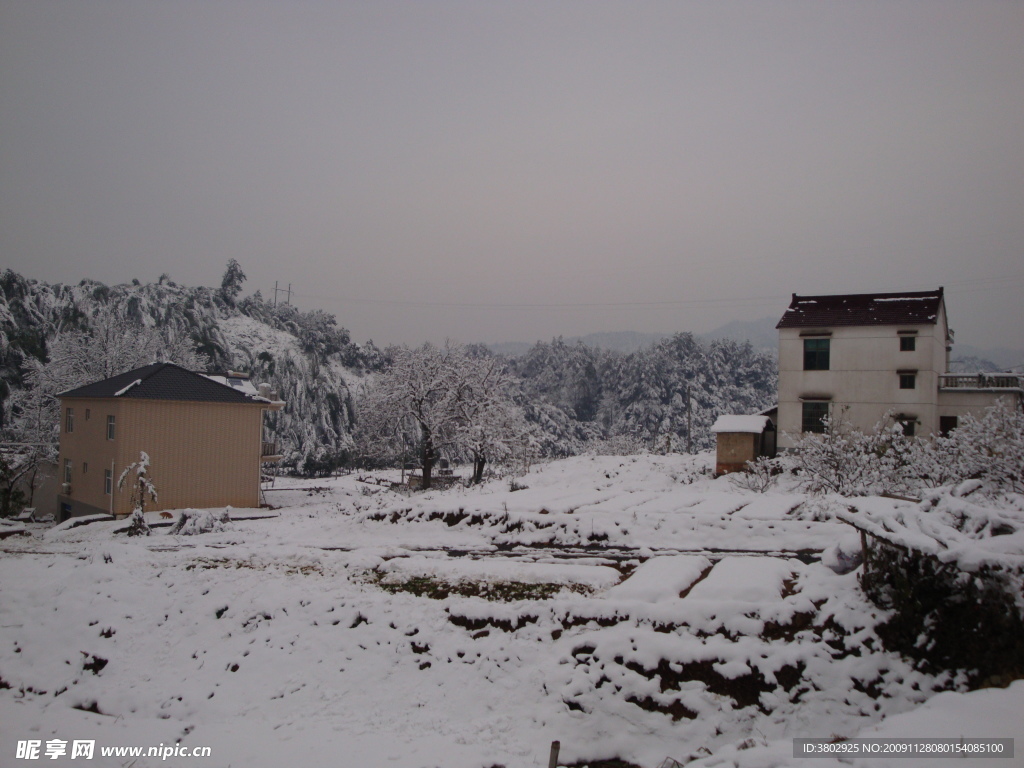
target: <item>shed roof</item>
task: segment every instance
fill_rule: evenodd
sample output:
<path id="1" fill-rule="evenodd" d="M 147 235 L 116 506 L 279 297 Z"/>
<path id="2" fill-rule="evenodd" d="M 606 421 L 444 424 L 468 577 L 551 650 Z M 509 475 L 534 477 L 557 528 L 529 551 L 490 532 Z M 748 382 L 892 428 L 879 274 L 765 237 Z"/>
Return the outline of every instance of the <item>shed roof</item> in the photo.
<path id="1" fill-rule="evenodd" d="M 264 399 L 253 396 L 172 363 L 151 364 L 61 393 L 59 397 L 102 398 L 123 398 L 253 404 L 268 402 Z"/>
<path id="2" fill-rule="evenodd" d="M 933 325 L 937 323 L 943 300 L 943 288 L 933 291 L 812 296 L 800 296 L 794 293 L 789 307 L 778 323 L 776 328 L 796 328 L 842 326 L 903 325 Z"/>
<path id="3" fill-rule="evenodd" d="M 747 433 L 762 434 L 771 422 L 769 417 L 761 415 L 720 415 L 710 430 L 714 433 Z"/>

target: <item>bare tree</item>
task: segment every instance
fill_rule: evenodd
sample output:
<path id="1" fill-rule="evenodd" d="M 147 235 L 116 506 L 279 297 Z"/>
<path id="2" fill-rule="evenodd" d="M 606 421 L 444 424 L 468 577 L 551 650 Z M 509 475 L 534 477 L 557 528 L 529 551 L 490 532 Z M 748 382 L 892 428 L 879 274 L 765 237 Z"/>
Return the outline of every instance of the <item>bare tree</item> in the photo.
<path id="1" fill-rule="evenodd" d="M 404 347 L 392 351 L 392 365 L 380 376 L 361 401 L 359 409 L 359 438 L 371 452 L 382 455 L 398 446 L 411 444 L 417 446 L 425 489 L 431 486 L 434 466 L 443 452 L 470 456 L 474 464 L 473 481 L 481 481 L 486 462 L 508 455 L 513 439 L 522 439 L 527 432 L 525 420 L 509 399 L 506 377 L 496 360 L 470 356 L 462 346 L 447 344 L 442 348 L 427 345 L 414 351 Z"/>

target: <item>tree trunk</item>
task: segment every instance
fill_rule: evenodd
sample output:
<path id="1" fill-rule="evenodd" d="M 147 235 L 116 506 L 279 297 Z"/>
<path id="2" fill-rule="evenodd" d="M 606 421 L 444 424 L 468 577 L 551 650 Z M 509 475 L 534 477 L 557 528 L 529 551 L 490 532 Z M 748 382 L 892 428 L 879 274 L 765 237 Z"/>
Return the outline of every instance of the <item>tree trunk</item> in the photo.
<path id="1" fill-rule="evenodd" d="M 427 491 L 431 486 L 432 472 L 433 466 L 436 460 L 436 455 L 432 441 L 429 434 L 424 437 L 421 450 L 422 478 L 422 489 Z"/>
<path id="2" fill-rule="evenodd" d="M 484 470 L 486 463 L 486 458 L 481 455 L 479 456 L 475 456 L 473 462 L 473 472 L 471 484 L 477 484 L 482 483 Z"/>

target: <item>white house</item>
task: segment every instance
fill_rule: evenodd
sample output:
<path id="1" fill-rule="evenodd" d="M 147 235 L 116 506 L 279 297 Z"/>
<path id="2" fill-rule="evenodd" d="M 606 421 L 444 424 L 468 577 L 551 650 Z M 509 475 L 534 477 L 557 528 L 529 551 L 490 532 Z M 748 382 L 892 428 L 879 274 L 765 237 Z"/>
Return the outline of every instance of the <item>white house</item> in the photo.
<path id="1" fill-rule="evenodd" d="M 777 326 L 779 335 L 778 431 L 780 447 L 792 447 L 792 440 L 803 433 L 823 431 L 821 417 L 845 405 L 844 418 L 861 431 L 869 431 L 890 411 L 909 434 L 923 435 L 944 433 L 956 427 L 960 418 L 967 413 L 979 415 L 1003 396 L 1020 403 L 1024 397 L 1022 377 L 1016 374 L 948 374 L 948 364 L 953 335 L 948 327 L 943 289 L 937 291 L 794 297 Z"/>

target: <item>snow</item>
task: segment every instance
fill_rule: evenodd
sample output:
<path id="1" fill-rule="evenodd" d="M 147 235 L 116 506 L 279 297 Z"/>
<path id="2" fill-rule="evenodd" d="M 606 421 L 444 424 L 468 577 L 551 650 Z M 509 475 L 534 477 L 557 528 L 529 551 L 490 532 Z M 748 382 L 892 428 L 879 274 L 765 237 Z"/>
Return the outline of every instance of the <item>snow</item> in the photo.
<path id="1" fill-rule="evenodd" d="M 975 572 L 985 567 L 1024 572 L 1024 523 L 1019 509 L 995 510 L 973 503 L 962 497 L 975 488 L 975 481 L 966 481 L 948 492 L 938 491 L 919 503 L 877 497 L 849 500 L 848 508 L 835 513 L 839 519 L 884 541 L 934 556 L 942 562 L 955 564 L 962 571 Z"/>
<path id="2" fill-rule="evenodd" d="M 763 432 L 771 420 L 766 416 L 754 415 L 720 415 L 710 430 L 714 433 L 752 433 L 759 434 Z"/>
<path id="3" fill-rule="evenodd" d="M 606 589 L 619 581 L 620 575 L 615 569 L 604 566 L 543 564 L 492 559 L 478 560 L 461 559 L 457 560 L 441 560 L 435 557 L 412 556 L 407 558 L 393 559 L 377 568 L 379 572 L 386 573 L 382 583 L 396 583 L 413 578 L 432 578 L 451 582 L 480 581 L 515 582 L 529 584 L 578 584 L 594 589 Z"/>
<path id="4" fill-rule="evenodd" d="M 208 374 L 204 374 L 205 377 L 218 383 L 236 390 L 255 399 L 266 399 L 261 398 L 257 389 L 250 380 L 237 377 L 229 377 L 220 375 Z"/>
<path id="5" fill-rule="evenodd" d="M 135 386 L 143 384 L 141 379 L 137 379 L 116 392 L 114 393 L 114 397 L 118 397 L 123 395 Z"/>
<path id="6" fill-rule="evenodd" d="M 651 603 L 678 598 L 682 592 L 686 591 L 706 572 L 712 568 L 712 562 L 705 556 L 680 555 L 653 558 L 640 565 L 631 576 L 605 593 L 605 598 L 641 600 Z"/>
<path id="7" fill-rule="evenodd" d="M 113 534 L 119 523 L 99 520 L 78 528 L 26 526 L 32 535 L 5 539 L 0 563 L 0 765 L 13 764 L 18 739 L 95 739 L 98 746 L 181 744 L 212 746 L 212 757 L 192 762 L 213 768 L 301 764 L 466 768 L 545 766 L 551 740 L 560 740 L 562 765 L 618 757 L 652 768 L 668 756 L 701 768 L 791 766 L 793 737 L 979 735 L 1023 738 L 1024 683 L 968 694 L 953 676 L 923 674 L 897 655 L 882 651 L 874 627 L 885 615 L 864 600 L 855 573 L 838 574 L 816 559 L 839 542 L 847 553 L 851 529 L 843 522 L 800 519 L 806 497 L 786 487 L 761 495 L 710 476 L 711 456 L 578 457 L 536 466 L 516 481 L 528 489 L 511 491 L 508 479 L 406 497 L 386 489 L 393 473 L 327 479 L 285 481 L 267 492 L 275 517 L 252 510 L 225 510 L 232 522 L 191 536 L 172 535 L 169 525 L 135 539 Z M 416 578 L 456 582 L 564 585 L 544 599 L 488 599 L 454 594 L 437 599 L 402 591 L 402 584 Z M 905 511 L 916 505 L 887 499 L 862 499 L 865 504 Z M 127 762 L 98 756 L 90 764 L 111 768 Z M 991 512 L 992 520 L 1024 515 L 1011 508 Z M 172 764 L 142 757 L 134 768 Z"/>
<path id="8" fill-rule="evenodd" d="M 913 301 L 931 301 L 935 300 L 936 296 L 907 296 L 905 297 L 894 297 L 874 298 L 873 301 L 880 302 Z"/>

